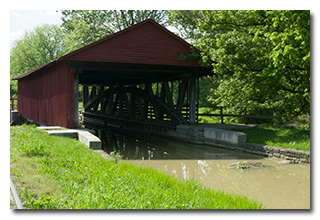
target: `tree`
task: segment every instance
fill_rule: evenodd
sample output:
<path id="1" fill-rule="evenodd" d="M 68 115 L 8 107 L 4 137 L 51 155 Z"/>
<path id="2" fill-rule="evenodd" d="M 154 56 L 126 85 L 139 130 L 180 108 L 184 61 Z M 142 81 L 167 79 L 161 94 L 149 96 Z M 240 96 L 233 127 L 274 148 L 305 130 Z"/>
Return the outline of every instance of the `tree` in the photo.
<path id="1" fill-rule="evenodd" d="M 281 109 L 282 122 L 289 120 L 299 115 L 310 113 L 310 11 L 170 11 L 170 21 L 180 29 L 180 33 L 192 39 L 194 45 L 202 51 L 201 56 L 204 63 L 212 66 L 219 86 L 212 91 L 212 103 L 222 105 L 255 106 L 275 108 Z M 194 29 L 190 35 L 190 29 Z"/>
<path id="2" fill-rule="evenodd" d="M 57 25 L 51 25 L 45 24 L 40 26 L 39 26 L 30 31 L 25 32 L 25 34 L 19 39 L 13 42 L 12 47 L 10 51 L 10 77 L 13 78 L 59 57 L 65 54 L 64 34 L 61 28 Z M 10 82 L 11 97 L 16 96 L 17 90 L 17 84 L 15 80 Z"/>
<path id="3" fill-rule="evenodd" d="M 66 33 L 66 43 L 68 46 L 68 51 L 72 51 L 114 33 L 122 30 L 144 20 L 151 18 L 163 25 L 166 25 L 166 21 L 167 11 L 159 10 L 62 10 L 63 17 L 62 18 L 63 22 L 62 26 Z"/>

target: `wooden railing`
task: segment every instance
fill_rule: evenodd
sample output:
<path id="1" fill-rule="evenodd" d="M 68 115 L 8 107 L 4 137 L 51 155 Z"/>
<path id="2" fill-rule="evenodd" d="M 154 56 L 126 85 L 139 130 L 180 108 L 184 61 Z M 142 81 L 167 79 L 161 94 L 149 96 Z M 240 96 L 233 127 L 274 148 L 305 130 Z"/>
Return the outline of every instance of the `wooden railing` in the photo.
<path id="1" fill-rule="evenodd" d="M 17 110 L 17 99 L 13 98 L 11 98 L 10 101 L 10 110 Z"/>
<path id="2" fill-rule="evenodd" d="M 249 119 L 267 119 L 270 123 L 272 125 L 277 117 L 276 115 L 275 117 L 275 109 L 271 108 L 253 107 L 247 107 L 227 106 L 200 106 L 200 108 L 205 108 L 210 109 L 210 112 L 215 112 L 219 111 L 219 113 L 198 113 L 198 116 L 220 117 L 220 123 L 224 125 L 224 119 L 225 117 L 229 117 L 244 118 L 244 123 L 247 124 Z M 229 113 L 227 112 L 235 112 L 235 110 L 231 111 L 229 110 L 231 109 L 242 109 L 243 114 Z M 254 114 L 255 111 L 252 111 L 252 109 L 256 109 L 265 112 L 263 113 L 265 114 L 257 113 L 259 114 Z"/>

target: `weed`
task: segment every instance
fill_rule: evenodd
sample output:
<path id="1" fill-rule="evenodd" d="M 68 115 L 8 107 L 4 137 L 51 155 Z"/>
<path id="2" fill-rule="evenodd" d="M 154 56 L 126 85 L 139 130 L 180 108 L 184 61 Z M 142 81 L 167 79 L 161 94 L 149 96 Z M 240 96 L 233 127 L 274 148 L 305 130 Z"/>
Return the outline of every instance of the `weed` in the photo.
<path id="1" fill-rule="evenodd" d="M 45 195 L 42 195 L 39 200 L 35 200 L 34 198 L 30 198 L 25 204 L 24 202 L 25 207 L 31 209 L 55 209 L 56 207 L 56 203 L 57 203 L 53 197 L 49 197 Z"/>
<path id="2" fill-rule="evenodd" d="M 240 169 L 246 169 L 247 167 L 246 162 L 243 162 L 239 161 L 238 166 L 237 168 Z"/>
<path id="3" fill-rule="evenodd" d="M 24 201 L 24 207 L 30 209 L 52 209 L 56 208 L 57 204 L 59 203 L 58 200 L 53 198 L 53 196 L 41 195 L 39 199 L 35 199 L 34 196 L 30 195 L 26 187 L 23 195 Z"/>
<path id="4" fill-rule="evenodd" d="M 110 156 L 111 156 L 115 159 L 115 163 L 117 163 L 117 161 L 123 158 L 123 155 L 120 154 L 120 151 L 112 151 L 111 153 L 110 151 Z"/>

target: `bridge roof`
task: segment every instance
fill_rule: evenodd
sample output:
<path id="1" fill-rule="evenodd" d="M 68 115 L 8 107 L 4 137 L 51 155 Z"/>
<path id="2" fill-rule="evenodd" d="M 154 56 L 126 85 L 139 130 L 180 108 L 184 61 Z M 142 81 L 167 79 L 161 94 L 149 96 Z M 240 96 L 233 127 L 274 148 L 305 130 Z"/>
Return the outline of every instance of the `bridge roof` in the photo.
<path id="1" fill-rule="evenodd" d="M 190 54 L 190 48 L 194 48 L 195 51 L 200 52 L 189 43 L 174 34 L 153 20 L 149 19 L 144 21 L 90 44 L 27 72 L 13 79 L 18 80 L 32 75 L 35 73 L 50 67 L 64 60 L 68 61 L 68 68 L 73 68 L 80 71 L 80 83 L 90 83 L 101 82 L 102 77 L 107 83 L 110 79 L 117 80 L 121 79 L 113 76 L 122 74 L 121 80 L 125 77 L 128 81 L 138 78 L 140 79 L 145 78 L 145 74 L 149 74 L 150 81 L 155 80 L 155 78 L 172 77 L 172 78 L 196 72 L 199 74 L 208 74 L 208 69 L 202 67 L 199 63 L 199 58 L 182 60 L 178 58 L 182 54 Z"/>

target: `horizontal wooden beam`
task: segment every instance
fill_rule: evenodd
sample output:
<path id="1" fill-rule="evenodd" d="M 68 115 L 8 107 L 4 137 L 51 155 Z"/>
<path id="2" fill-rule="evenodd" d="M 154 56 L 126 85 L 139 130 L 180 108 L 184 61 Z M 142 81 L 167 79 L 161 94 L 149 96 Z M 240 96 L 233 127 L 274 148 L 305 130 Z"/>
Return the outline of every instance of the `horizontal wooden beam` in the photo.
<path id="1" fill-rule="evenodd" d="M 103 84 L 107 85 L 114 84 L 140 84 L 156 82 L 167 81 L 173 81 L 193 77 L 199 77 L 213 74 L 212 70 L 208 68 L 192 66 L 177 66 L 161 65 L 141 64 L 119 63 L 100 62 L 84 61 L 68 61 L 68 68 L 77 69 L 77 72 L 79 72 L 79 84 Z"/>
<path id="2" fill-rule="evenodd" d="M 199 113 L 198 116 L 206 116 L 219 117 L 223 116 L 224 117 L 239 117 L 248 118 L 265 119 L 270 119 L 277 118 L 277 116 L 270 116 L 264 115 L 266 116 L 260 115 L 245 115 L 229 114 L 217 114 L 203 113 Z"/>
<path id="3" fill-rule="evenodd" d="M 130 73 L 141 73 L 145 72 L 150 73 L 185 73 L 204 74 L 208 74 L 208 75 L 212 74 L 212 69 L 199 66 L 183 66 L 165 65 L 145 64 L 123 63 L 102 62 L 84 61 L 74 61 L 70 60 L 68 63 L 68 68 L 73 68 L 92 71 L 100 71 L 105 72 L 114 71 Z"/>
<path id="4" fill-rule="evenodd" d="M 169 81 L 174 81 L 182 79 L 191 78 L 192 74 L 185 73 L 181 74 L 169 73 L 165 74 L 161 73 L 157 74 L 148 73 L 142 74 L 131 74 L 123 73 L 116 71 L 111 72 L 113 73 L 99 72 L 83 72 L 85 73 L 79 75 L 79 83 L 82 84 L 94 84 L 115 85 L 113 84 L 121 85 L 132 84 L 130 85 L 139 84 L 152 83 L 156 82 Z"/>

